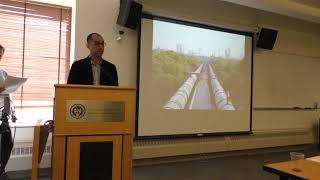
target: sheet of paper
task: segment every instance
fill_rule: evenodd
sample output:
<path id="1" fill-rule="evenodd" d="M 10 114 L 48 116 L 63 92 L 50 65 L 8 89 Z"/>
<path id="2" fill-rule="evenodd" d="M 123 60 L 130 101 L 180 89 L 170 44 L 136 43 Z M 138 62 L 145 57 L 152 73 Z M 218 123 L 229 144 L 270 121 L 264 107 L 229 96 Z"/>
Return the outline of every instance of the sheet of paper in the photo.
<path id="1" fill-rule="evenodd" d="M 308 160 L 315 161 L 315 162 L 319 162 L 320 164 L 320 156 L 316 156 L 312 157 L 306 159 Z"/>
<path id="2" fill-rule="evenodd" d="M 0 94 L 10 94 L 16 91 L 21 85 L 27 81 L 27 78 L 24 78 L 16 77 L 8 75 L 5 80 L 4 84 L 5 90 Z"/>

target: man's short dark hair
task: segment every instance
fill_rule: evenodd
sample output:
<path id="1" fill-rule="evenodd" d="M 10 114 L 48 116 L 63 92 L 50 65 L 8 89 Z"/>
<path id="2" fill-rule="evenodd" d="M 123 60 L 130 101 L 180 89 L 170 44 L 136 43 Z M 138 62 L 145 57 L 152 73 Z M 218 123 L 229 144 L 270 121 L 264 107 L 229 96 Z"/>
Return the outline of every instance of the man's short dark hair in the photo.
<path id="1" fill-rule="evenodd" d="M 4 45 L 3 47 L 0 43 L 0 50 L 4 50 L 3 51 L 5 50 Z"/>
<path id="2" fill-rule="evenodd" d="M 93 35 L 96 35 L 102 37 L 100 34 L 96 33 L 92 33 L 88 35 L 87 38 L 87 43 L 91 40 Z"/>

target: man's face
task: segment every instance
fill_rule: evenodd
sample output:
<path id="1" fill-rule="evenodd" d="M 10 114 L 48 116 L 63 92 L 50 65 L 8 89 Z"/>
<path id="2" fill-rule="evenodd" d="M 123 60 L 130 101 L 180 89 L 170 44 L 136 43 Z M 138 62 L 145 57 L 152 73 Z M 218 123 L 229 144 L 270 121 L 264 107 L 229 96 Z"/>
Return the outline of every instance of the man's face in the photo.
<path id="1" fill-rule="evenodd" d="M 1 49 L 0 52 L 0 62 L 2 58 L 4 53 L 4 49 Z"/>
<path id="2" fill-rule="evenodd" d="M 87 47 L 90 51 L 90 53 L 91 57 L 96 58 L 101 58 L 104 52 L 105 43 L 103 38 L 100 36 L 95 34 L 91 37 L 93 38 L 87 43 Z"/>

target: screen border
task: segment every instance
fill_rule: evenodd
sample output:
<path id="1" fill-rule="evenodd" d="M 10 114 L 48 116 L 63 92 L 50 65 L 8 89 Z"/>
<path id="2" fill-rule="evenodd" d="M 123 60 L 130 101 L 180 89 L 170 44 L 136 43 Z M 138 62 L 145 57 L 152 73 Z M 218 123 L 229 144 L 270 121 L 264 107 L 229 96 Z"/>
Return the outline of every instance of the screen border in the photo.
<path id="1" fill-rule="evenodd" d="M 248 135 L 253 134 L 252 129 L 252 114 L 253 108 L 252 110 L 253 98 L 253 72 L 254 60 L 253 62 L 254 54 L 254 33 L 250 32 L 242 31 L 231 29 L 210 25 L 194 22 L 182 20 L 161 16 L 154 15 L 147 13 L 143 13 L 139 21 L 139 25 L 137 29 L 138 33 L 137 54 L 137 75 L 136 84 L 137 88 L 136 95 L 136 103 L 135 126 L 135 134 L 134 139 L 137 140 L 158 139 L 162 139 L 189 138 L 196 138 L 212 136 L 240 135 Z M 139 100 L 140 94 L 140 70 L 141 38 L 141 19 L 146 19 L 158 20 L 161 21 L 197 27 L 213 30 L 242 35 L 249 36 L 252 38 L 251 63 L 251 76 L 250 99 L 250 126 L 250 131 L 223 132 L 202 133 L 190 134 L 176 134 L 164 135 L 140 136 L 139 133 L 139 104 L 140 98 Z"/>

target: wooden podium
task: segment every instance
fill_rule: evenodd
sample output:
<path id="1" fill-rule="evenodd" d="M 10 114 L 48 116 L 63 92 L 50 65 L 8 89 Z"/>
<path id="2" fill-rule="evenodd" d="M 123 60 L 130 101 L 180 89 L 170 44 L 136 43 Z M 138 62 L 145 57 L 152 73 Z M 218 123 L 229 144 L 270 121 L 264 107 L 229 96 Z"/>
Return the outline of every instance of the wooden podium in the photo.
<path id="1" fill-rule="evenodd" d="M 95 179 L 112 180 L 132 180 L 132 156 L 135 103 L 135 89 L 131 88 L 127 88 L 104 86 L 72 85 L 55 85 L 55 109 L 54 113 L 55 125 L 53 136 L 52 180 L 91 180 Z"/>

